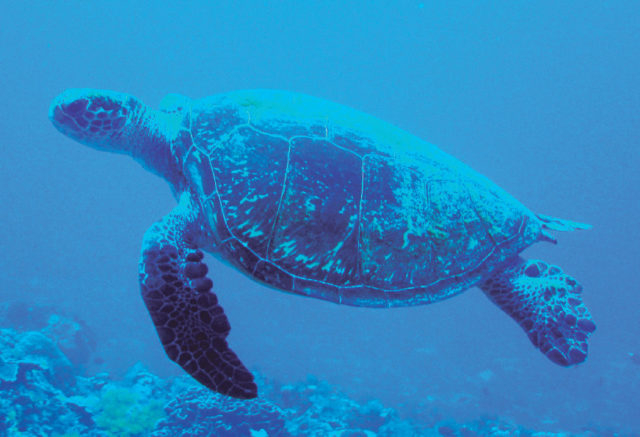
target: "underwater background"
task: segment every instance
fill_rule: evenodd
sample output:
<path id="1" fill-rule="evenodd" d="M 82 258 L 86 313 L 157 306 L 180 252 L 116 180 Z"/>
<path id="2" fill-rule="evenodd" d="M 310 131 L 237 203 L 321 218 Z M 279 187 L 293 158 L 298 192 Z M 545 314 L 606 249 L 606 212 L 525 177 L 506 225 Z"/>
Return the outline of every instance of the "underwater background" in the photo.
<path id="1" fill-rule="evenodd" d="M 640 291 L 638 285 L 640 250 L 640 2 L 622 0 L 609 2 L 249 1 L 209 2 L 2 2 L 0 21 L 0 136 L 0 435 L 412 435 L 640 435 Z M 523 253 L 560 266 L 584 285 L 583 298 L 597 325 L 586 363 L 572 368 L 558 367 L 532 346 L 523 331 L 476 288 L 434 305 L 384 310 L 349 307 L 277 292 L 206 256 L 216 292 L 231 322 L 230 345 L 257 376 L 262 398 L 249 404 L 212 395 L 190 380 L 165 355 L 139 293 L 137 269 L 143 232 L 176 205 L 166 182 L 144 170 L 129 157 L 95 151 L 59 134 L 47 119 L 48 104 L 64 89 L 82 87 L 110 89 L 130 93 L 155 108 L 167 92 L 197 98 L 237 89 L 275 88 L 310 94 L 351 106 L 390 122 L 440 147 L 498 184 L 536 212 L 592 224 L 593 230 L 558 234 L 559 245 L 537 244 Z"/>

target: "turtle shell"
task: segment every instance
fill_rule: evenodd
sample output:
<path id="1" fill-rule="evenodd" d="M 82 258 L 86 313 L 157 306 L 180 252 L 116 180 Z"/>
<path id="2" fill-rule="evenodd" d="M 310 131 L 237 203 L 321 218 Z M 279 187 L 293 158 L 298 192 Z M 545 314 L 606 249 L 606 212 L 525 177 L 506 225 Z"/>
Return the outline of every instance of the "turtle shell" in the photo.
<path id="1" fill-rule="evenodd" d="M 541 239 L 541 226 L 535 215 L 495 184 L 439 149 L 394 126 L 350 108 L 305 95 L 278 91 L 257 90 L 230 93 L 193 101 L 191 108 L 191 136 L 183 158 L 184 172 L 194 192 L 198 194 L 215 245 L 210 249 L 258 280 L 283 290 L 359 306 L 391 306 L 421 304 L 443 299 L 472 286 L 529 245 Z"/>

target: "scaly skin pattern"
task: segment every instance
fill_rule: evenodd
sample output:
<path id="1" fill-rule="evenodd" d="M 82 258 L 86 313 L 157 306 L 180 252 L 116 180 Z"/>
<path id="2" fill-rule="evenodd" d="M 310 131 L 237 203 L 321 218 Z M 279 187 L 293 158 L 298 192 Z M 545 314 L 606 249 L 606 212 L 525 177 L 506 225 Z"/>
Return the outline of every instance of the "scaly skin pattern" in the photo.
<path id="1" fill-rule="evenodd" d="M 64 133 L 77 141 L 96 148 L 105 148 L 111 151 L 126 153 L 131 146 L 128 136 L 128 131 L 124 126 L 134 124 L 139 118 L 138 113 L 142 106 L 137 100 L 121 93 L 80 89 L 67 91 L 58 97 L 52 105 L 50 117 L 56 126 Z"/>
<path id="2" fill-rule="evenodd" d="M 589 312 L 581 298 L 582 286 L 573 278 L 562 271 L 559 267 L 551 265 L 539 260 L 526 260 L 520 258 L 498 274 L 482 283 L 481 288 L 490 299 L 517 322 L 524 330 L 535 347 L 539 348 L 551 361 L 564 366 L 579 364 L 586 359 L 588 351 L 587 339 L 596 328 Z"/>
<path id="3" fill-rule="evenodd" d="M 249 100 L 247 92 L 193 102 L 191 113 L 191 138 L 179 148 L 186 151 L 182 170 L 198 193 L 217 242 L 215 250 L 249 275 L 278 289 L 357 306 L 385 307 L 424 304 L 447 298 L 473 285 L 529 245 L 541 239 L 541 225 L 535 215 L 487 179 L 432 146 L 364 114 L 312 98 L 289 95 L 308 112 L 291 114 L 269 109 L 271 102 L 286 98 L 287 93 L 255 92 Z M 398 143 L 404 140 L 414 149 L 392 148 L 385 142 Z"/>
<path id="4" fill-rule="evenodd" d="M 229 322 L 211 289 L 213 284 L 206 276 L 207 266 L 202 262 L 203 253 L 196 248 L 196 242 L 201 234 L 197 210 L 194 210 L 190 193 L 183 193 L 179 204 L 173 211 L 151 227 L 145 234 L 140 265 L 140 280 L 142 296 L 148 309 L 161 341 L 169 358 L 176 362 L 201 383 L 212 390 L 238 398 L 254 398 L 258 393 L 252 376 L 229 347 L 225 340 L 230 330 Z"/>

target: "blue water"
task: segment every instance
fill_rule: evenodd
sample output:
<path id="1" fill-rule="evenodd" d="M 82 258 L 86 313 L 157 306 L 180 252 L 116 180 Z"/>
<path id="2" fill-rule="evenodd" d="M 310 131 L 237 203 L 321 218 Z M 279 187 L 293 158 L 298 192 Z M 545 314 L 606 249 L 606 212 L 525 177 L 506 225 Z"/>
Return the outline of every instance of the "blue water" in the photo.
<path id="1" fill-rule="evenodd" d="M 2 301 L 55 306 L 56 310 L 85 323 L 95 339 L 95 357 L 86 364 L 86 373 L 108 372 L 117 378 L 138 361 L 163 379 L 183 374 L 164 354 L 139 293 L 136 270 L 144 231 L 176 205 L 167 184 L 125 156 L 97 152 L 60 135 L 46 118 L 50 101 L 64 89 L 83 87 L 111 89 L 133 94 L 154 108 L 171 91 L 195 98 L 237 89 L 274 88 L 306 93 L 348 105 L 386 120 L 438 146 L 496 182 L 536 212 L 591 223 L 593 230 L 559 234 L 559 245 L 537 244 L 523 253 L 561 266 L 584 285 L 583 297 L 597 324 L 586 363 L 569 369 L 554 365 L 532 346 L 520 328 L 476 289 L 435 305 L 389 310 L 355 308 L 279 293 L 255 283 L 230 268 L 207 257 L 217 294 L 231 322 L 230 344 L 249 368 L 281 384 L 304 382 L 309 374 L 336 387 L 360 403 L 375 399 L 409 419 L 427 424 L 470 421 L 487 416 L 502 417 L 530 429 L 558 432 L 640 433 L 640 341 L 638 274 L 640 248 L 640 87 L 640 5 L 636 2 L 341 2 L 154 2 L 114 2 L 4 2 L 0 22 L 1 103 L 0 208 L 0 297 Z"/>

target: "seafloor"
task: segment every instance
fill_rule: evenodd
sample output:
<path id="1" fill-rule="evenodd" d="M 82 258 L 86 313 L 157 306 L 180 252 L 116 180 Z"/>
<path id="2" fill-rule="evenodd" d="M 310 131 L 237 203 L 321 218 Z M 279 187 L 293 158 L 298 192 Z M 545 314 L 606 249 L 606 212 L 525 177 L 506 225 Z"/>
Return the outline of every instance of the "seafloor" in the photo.
<path id="1" fill-rule="evenodd" d="M 626 434 L 612 429 L 586 428 L 579 433 L 538 431 L 524 428 L 505 417 L 482 417 L 467 423 L 459 423 L 434 414 L 418 418 L 405 418 L 378 401 L 358 402 L 341 393 L 340 389 L 313 378 L 295 385 L 281 385 L 257 374 L 261 397 L 250 401 L 240 401 L 213 393 L 186 377 L 163 379 L 151 373 L 141 364 L 134 365 L 123 378 L 114 378 L 107 373 L 89 374 L 88 365 L 95 357 L 96 344 L 89 329 L 80 322 L 64 316 L 51 307 L 37 307 L 15 302 L 0 305 L 0 412 L 0 436 L 307 436 L 371 437 L 376 436 L 570 436 L 620 436 Z"/>

